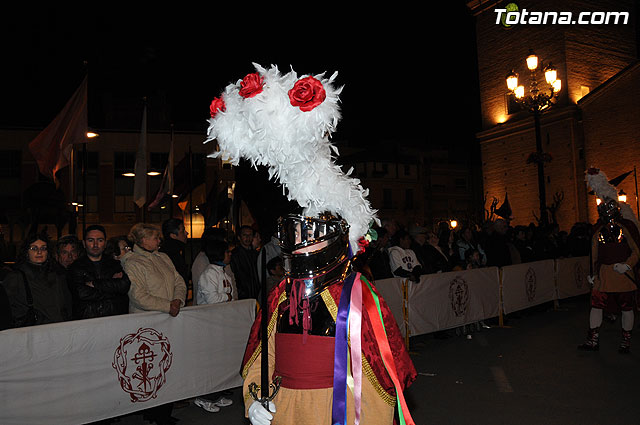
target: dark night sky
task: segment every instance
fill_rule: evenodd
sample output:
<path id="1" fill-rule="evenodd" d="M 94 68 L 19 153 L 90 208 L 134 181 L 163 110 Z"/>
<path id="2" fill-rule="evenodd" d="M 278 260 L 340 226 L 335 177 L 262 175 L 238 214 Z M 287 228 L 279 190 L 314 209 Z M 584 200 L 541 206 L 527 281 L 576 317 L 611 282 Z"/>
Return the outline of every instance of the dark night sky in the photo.
<path id="1" fill-rule="evenodd" d="M 177 130 L 205 131 L 209 102 L 228 84 L 253 71 L 251 63 L 275 64 L 285 73 L 291 65 L 299 74 L 339 71 L 338 84 L 346 85 L 342 95 L 343 118 L 334 137 L 356 140 L 381 130 L 384 139 L 398 137 L 431 141 L 443 137 L 434 132 L 438 127 L 447 126 L 447 141 L 473 138 L 478 122 L 477 80 L 473 20 L 463 2 L 445 2 L 425 13 L 410 8 L 363 10 L 349 14 L 324 7 L 317 10 L 292 11 L 276 18 L 266 15 L 265 7 L 244 7 L 231 13 L 211 8 L 181 7 L 177 10 L 154 5 L 153 10 L 132 12 L 130 8 L 119 9 L 111 4 L 109 11 L 76 11 L 72 14 L 59 8 L 5 11 L 1 24 L 3 64 L 0 75 L 3 82 L 0 121 L 2 127 L 30 126 L 43 127 L 55 116 L 80 82 L 85 59 L 89 64 L 90 125 L 100 129 L 104 124 L 102 108 L 107 98 L 115 105 L 137 105 L 145 95 L 151 104 L 164 96 L 170 108 L 169 122 L 153 122 L 157 130 L 167 130 L 172 122 Z M 140 111 L 118 127 L 139 129 Z M 449 87 L 448 81 L 463 82 L 457 87 Z"/>

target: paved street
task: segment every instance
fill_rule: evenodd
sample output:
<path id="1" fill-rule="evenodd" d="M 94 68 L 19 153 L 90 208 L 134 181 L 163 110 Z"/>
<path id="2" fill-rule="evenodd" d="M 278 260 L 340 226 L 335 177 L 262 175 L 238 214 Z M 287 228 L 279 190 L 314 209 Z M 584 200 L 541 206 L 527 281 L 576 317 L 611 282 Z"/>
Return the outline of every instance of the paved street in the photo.
<path id="1" fill-rule="evenodd" d="M 476 425 L 525 424 L 608 424 L 640 424 L 640 409 L 637 386 L 640 381 L 640 340 L 636 341 L 630 355 L 617 354 L 620 331 L 620 319 L 615 323 L 604 323 L 601 334 L 601 350 L 595 354 L 576 350 L 576 346 L 583 341 L 588 324 L 588 297 L 561 301 L 559 310 L 553 310 L 549 304 L 509 317 L 504 328 L 495 327 L 474 332 L 471 339 L 453 335 L 445 339 L 436 339 L 433 334 L 411 338 L 412 357 L 419 374 L 418 379 L 406 393 L 415 424 L 471 424 Z M 208 413 L 192 404 L 174 411 L 174 416 L 181 419 L 180 424 L 246 424 L 242 411 L 240 390 L 233 389 L 234 404 L 218 413 Z M 145 424 L 140 415 L 130 415 L 119 422 L 124 425 Z"/>

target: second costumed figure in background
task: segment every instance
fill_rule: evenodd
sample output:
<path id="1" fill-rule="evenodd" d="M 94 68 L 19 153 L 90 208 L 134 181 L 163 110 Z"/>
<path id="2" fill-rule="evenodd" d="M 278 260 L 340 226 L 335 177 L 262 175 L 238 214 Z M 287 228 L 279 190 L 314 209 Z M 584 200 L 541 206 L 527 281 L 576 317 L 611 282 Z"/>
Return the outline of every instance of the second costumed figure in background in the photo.
<path id="1" fill-rule="evenodd" d="M 636 218 L 628 205 L 617 201 L 618 194 L 617 189 L 609 183 L 605 174 L 598 169 L 592 168 L 586 172 L 586 181 L 596 195 L 601 201 L 597 208 L 599 217 L 594 227 L 591 251 L 591 274 L 588 280 L 592 283 L 591 307 L 587 340 L 577 348 L 590 352 L 599 350 L 599 337 L 604 312 L 620 313 L 622 328 L 619 352 L 623 354 L 631 352 L 631 334 L 634 324 L 634 310 L 637 305 L 636 298 L 638 269 L 640 257 L 640 235 Z"/>

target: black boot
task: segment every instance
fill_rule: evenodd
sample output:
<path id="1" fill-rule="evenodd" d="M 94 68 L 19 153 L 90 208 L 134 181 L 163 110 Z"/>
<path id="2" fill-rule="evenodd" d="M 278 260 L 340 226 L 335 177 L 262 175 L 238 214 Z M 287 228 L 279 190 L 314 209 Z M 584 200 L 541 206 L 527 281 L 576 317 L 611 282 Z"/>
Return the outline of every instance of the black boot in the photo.
<path id="1" fill-rule="evenodd" d="M 589 329 L 587 338 L 586 342 L 578 346 L 578 350 L 589 351 L 599 351 L 599 328 L 592 328 Z"/>
<path id="2" fill-rule="evenodd" d="M 626 354 L 630 352 L 631 338 L 631 331 L 628 331 L 622 330 L 622 337 L 618 352 L 622 354 Z"/>

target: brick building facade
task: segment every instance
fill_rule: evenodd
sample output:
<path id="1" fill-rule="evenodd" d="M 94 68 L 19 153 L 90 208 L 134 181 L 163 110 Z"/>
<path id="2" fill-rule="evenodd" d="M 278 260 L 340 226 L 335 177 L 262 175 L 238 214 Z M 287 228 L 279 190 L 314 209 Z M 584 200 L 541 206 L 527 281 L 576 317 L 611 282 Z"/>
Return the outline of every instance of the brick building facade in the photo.
<path id="1" fill-rule="evenodd" d="M 512 68 L 522 76 L 520 84 L 527 85 L 527 71 L 524 60 L 532 49 L 544 64 L 551 62 L 558 70 L 558 78 L 562 80 L 562 88 L 556 105 L 541 116 L 541 134 L 543 151 L 550 154 L 552 159 L 544 168 L 547 207 L 557 206 L 555 216 L 562 230 L 568 230 L 577 221 L 593 220 L 595 215 L 588 213 L 590 199 L 584 180 L 584 172 L 587 166 L 598 166 L 610 177 L 616 176 L 619 170 L 628 170 L 640 164 L 636 155 L 616 155 L 617 159 L 611 158 L 611 150 L 631 151 L 638 142 L 631 137 L 637 126 L 633 121 L 640 111 L 634 94 L 638 91 L 638 79 L 620 74 L 633 74 L 635 68 L 629 68 L 637 59 L 636 9 L 632 1 L 566 1 L 561 3 L 543 0 L 516 2 L 520 11 L 555 12 L 571 11 L 576 17 L 580 12 L 629 11 L 628 23 L 601 25 L 563 25 L 559 24 L 531 25 L 519 24 L 506 27 L 496 22 L 497 16 L 495 9 L 505 7 L 508 2 L 485 2 L 473 1 L 466 3 L 476 17 L 479 80 L 482 115 L 482 131 L 477 134 L 481 149 L 484 192 L 490 197 L 503 199 L 507 193 L 513 212 L 513 224 L 534 224 L 540 215 L 536 166 L 527 162 L 528 156 L 536 150 L 534 125 L 531 113 L 511 109 L 504 77 Z M 625 192 L 635 194 L 635 189 Z"/>

